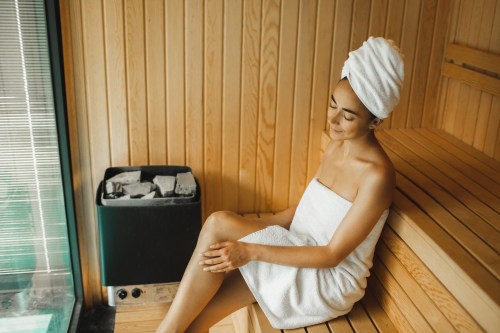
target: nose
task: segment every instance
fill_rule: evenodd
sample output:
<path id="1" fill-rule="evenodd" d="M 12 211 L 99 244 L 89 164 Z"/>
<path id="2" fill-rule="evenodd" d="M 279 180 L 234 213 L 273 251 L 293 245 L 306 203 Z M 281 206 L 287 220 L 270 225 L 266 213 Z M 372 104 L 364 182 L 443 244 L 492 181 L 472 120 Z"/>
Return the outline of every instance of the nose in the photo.
<path id="1" fill-rule="evenodd" d="M 338 124 L 339 122 L 339 117 L 340 113 L 338 109 L 335 109 L 330 107 L 328 111 L 328 122 L 331 124 Z"/>

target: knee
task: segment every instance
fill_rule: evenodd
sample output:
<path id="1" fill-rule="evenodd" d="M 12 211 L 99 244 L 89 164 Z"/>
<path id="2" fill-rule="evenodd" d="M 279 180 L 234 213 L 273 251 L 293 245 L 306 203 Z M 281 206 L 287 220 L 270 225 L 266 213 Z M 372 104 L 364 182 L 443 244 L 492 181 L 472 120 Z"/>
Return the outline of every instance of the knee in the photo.
<path id="1" fill-rule="evenodd" d="M 201 235 L 210 236 L 217 236 L 231 224 L 231 218 L 234 213 L 229 211 L 218 211 L 211 214 L 206 220 L 203 226 L 201 231 Z"/>

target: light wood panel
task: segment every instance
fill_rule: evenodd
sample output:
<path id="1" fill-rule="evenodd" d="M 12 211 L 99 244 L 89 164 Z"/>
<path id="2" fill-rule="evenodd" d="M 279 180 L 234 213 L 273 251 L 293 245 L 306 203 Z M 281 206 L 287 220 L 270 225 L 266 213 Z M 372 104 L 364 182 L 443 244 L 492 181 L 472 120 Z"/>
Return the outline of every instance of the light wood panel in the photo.
<path id="1" fill-rule="evenodd" d="M 465 54 L 463 48 L 456 46 L 452 51 L 454 56 L 470 55 L 475 62 L 471 63 L 472 67 L 487 69 L 479 71 L 493 76 L 484 80 L 477 79 L 478 74 L 470 73 L 470 69 L 459 68 L 447 65 L 447 72 L 453 71 L 468 81 L 474 82 L 472 86 L 461 82 L 454 78 L 443 77 L 441 81 L 440 94 L 441 103 L 437 109 L 436 120 L 437 127 L 441 128 L 463 141 L 497 160 L 500 160 L 500 153 L 497 147 L 500 139 L 499 131 L 500 123 L 500 98 L 498 94 L 498 88 L 499 74 L 497 61 L 492 62 L 476 55 L 480 51 L 492 54 L 497 58 L 500 54 L 500 1 L 494 0 L 457 0 L 453 2 L 452 19 L 449 26 L 447 39 L 449 43 L 453 43 L 470 48 Z M 484 66 L 478 66 L 481 62 Z M 486 80 L 490 84 L 482 82 Z M 459 59 L 458 64 L 462 64 Z"/>
<path id="2" fill-rule="evenodd" d="M 118 306 L 116 310 L 114 333 L 151 333 L 155 332 L 161 321 L 168 311 L 170 304 L 149 305 L 138 305 Z M 228 316 L 209 329 L 209 333 L 234 333 L 236 332 L 232 317 Z"/>
<path id="3" fill-rule="evenodd" d="M 87 303 L 100 302 L 100 292 L 94 194 L 106 168 L 113 166 L 163 164 L 191 166 L 202 187 L 204 217 L 216 210 L 227 209 L 241 212 L 282 210 L 297 202 L 318 165 L 321 133 L 325 127 L 328 96 L 339 79 L 341 69 L 349 51 L 360 46 L 370 34 L 386 36 L 395 40 L 406 55 L 407 79 L 402 101 L 393 119 L 384 123 L 385 127 L 420 127 L 435 104 L 435 98 L 427 98 L 422 112 L 423 94 L 437 90 L 439 71 L 419 71 L 430 64 L 437 68 L 445 47 L 441 38 L 443 22 L 448 22 L 448 0 L 433 1 L 429 0 L 382 0 L 362 1 L 340 0 L 109 0 L 61 0 L 62 27 L 69 112 L 73 117 L 69 123 L 78 222 Z M 485 140 L 484 146 L 494 153 L 496 148 Z M 490 123 L 479 117 L 486 127 Z M 480 100 L 488 108 L 487 100 Z"/>

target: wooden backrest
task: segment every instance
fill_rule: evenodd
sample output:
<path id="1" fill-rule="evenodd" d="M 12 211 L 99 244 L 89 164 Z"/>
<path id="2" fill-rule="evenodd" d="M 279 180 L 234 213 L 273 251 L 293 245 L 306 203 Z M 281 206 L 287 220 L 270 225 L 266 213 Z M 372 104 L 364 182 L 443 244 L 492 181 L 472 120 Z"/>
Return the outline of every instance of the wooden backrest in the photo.
<path id="1" fill-rule="evenodd" d="M 500 80 L 497 75 L 500 75 L 500 56 L 456 44 L 449 44 L 446 49 L 445 54 L 445 62 L 442 68 L 442 75 L 465 83 L 475 88 L 495 95 L 500 97 Z"/>

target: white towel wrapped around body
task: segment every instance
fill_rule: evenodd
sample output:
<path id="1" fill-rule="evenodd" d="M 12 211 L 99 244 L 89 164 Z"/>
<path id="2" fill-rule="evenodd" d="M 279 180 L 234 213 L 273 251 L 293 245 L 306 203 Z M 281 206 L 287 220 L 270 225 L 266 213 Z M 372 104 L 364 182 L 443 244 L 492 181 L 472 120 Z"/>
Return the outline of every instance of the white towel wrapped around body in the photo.
<path id="1" fill-rule="evenodd" d="M 269 320 L 273 327 L 283 329 L 296 328 L 321 323 L 347 313 L 351 310 L 354 303 L 363 297 L 373 258 L 374 248 L 388 215 L 387 209 L 365 240 L 336 267 L 326 269 L 300 268 L 254 261 L 240 267 L 240 271 L 250 289 Z M 278 226 L 272 226 L 249 235 L 239 240 L 244 242 L 280 246 L 327 245 L 352 203 L 341 197 L 314 178 L 308 186 L 301 199 L 289 230 Z"/>
<path id="2" fill-rule="evenodd" d="M 345 62 L 342 71 L 341 78 L 347 77 L 353 90 L 366 108 L 379 119 L 383 119 L 387 118 L 395 106 L 399 103 L 404 77 L 404 67 L 403 56 L 392 40 L 387 40 L 381 37 L 370 37 L 360 48 L 349 53 L 349 57 Z"/>

